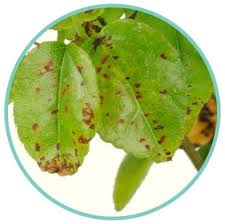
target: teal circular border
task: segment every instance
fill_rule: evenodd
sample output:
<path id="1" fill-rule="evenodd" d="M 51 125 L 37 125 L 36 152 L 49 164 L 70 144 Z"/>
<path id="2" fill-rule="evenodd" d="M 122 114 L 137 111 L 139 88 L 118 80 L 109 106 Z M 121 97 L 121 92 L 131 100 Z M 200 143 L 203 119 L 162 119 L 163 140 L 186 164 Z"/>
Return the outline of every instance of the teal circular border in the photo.
<path id="1" fill-rule="evenodd" d="M 43 195 L 48 199 L 54 203 L 62 208 L 75 214 L 90 218 L 102 220 L 123 220 L 135 218 L 143 216 L 154 212 L 168 205 L 177 199 L 182 195 L 192 186 L 202 173 L 209 161 L 211 157 L 214 150 L 219 131 L 221 110 L 220 107 L 220 100 L 219 93 L 215 77 L 211 68 L 206 58 L 201 50 L 188 34 L 175 24 L 164 17 L 156 13 L 146 9 L 134 6 L 123 4 L 101 4 L 87 7 L 77 10 L 71 12 L 59 18 L 53 22 L 48 25 L 37 34 L 29 43 L 25 48 L 21 54 L 13 69 L 7 88 L 5 99 L 5 126 L 8 140 L 11 150 L 16 161 L 19 167 L 23 173 L 33 186 Z M 119 7 L 132 9 L 144 12 L 150 14 L 159 18 L 168 23 L 173 27 L 182 33 L 193 45 L 201 56 L 208 68 L 213 84 L 217 101 L 217 113 L 218 117 L 217 122 L 215 134 L 212 144 L 211 149 L 207 158 L 198 173 L 194 177 L 180 192 L 175 195 L 170 199 L 162 204 L 156 207 L 146 211 L 135 214 L 123 216 L 101 216 L 87 213 L 71 208 L 55 199 L 41 188 L 32 178 L 25 169 L 22 164 L 15 150 L 11 136 L 9 127 L 8 108 L 10 91 L 15 74 L 18 67 L 21 61 L 26 53 L 38 38 L 50 28 L 57 23 L 62 20 L 70 16 L 87 10 L 99 8 L 114 8 Z"/>

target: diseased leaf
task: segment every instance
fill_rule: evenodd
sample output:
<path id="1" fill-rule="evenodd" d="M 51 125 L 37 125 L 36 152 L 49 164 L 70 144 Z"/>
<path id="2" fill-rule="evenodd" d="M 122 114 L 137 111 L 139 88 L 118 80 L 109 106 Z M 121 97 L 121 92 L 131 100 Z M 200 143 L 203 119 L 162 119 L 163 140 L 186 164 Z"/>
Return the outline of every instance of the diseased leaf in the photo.
<path id="1" fill-rule="evenodd" d="M 70 175 L 77 171 L 78 167 L 82 164 L 84 157 L 88 151 L 89 143 L 90 139 L 95 135 L 98 105 L 98 95 L 95 71 L 89 58 L 86 53 L 74 44 L 66 46 L 55 42 L 47 42 L 40 45 L 27 54 L 21 63 L 17 71 L 14 83 L 14 117 L 20 139 L 28 152 L 38 163 L 42 170 L 61 175 Z"/>
<path id="2" fill-rule="evenodd" d="M 208 70 L 206 65 L 200 55 L 195 48 L 185 36 L 177 30 L 167 23 L 160 19 L 156 17 L 143 12 L 127 11 L 127 17 L 131 17 L 131 15 L 135 15 L 134 20 L 138 22 L 143 22 L 147 24 L 161 32 L 177 50 L 179 53 L 180 57 L 185 69 L 185 75 L 187 79 L 188 95 L 188 104 L 186 108 L 187 112 L 186 121 L 186 133 L 188 133 L 192 127 L 199 113 L 203 106 L 209 99 L 213 91 L 213 87 L 211 78 Z"/>
<path id="3" fill-rule="evenodd" d="M 90 10 L 71 16 L 55 25 L 53 28 L 54 29 L 58 31 L 58 39 L 59 41 L 63 41 L 66 39 L 71 40 L 78 44 L 82 43 L 86 39 L 100 32 L 102 28 L 103 27 L 109 23 L 120 18 L 122 15 L 124 11 L 124 9 L 120 8 L 99 8 L 101 9 Z"/>
<path id="4" fill-rule="evenodd" d="M 160 33 L 151 28 L 147 25 L 127 20 L 120 20 L 110 24 L 103 29 L 99 37 L 94 40 L 90 54 L 96 67 L 100 96 L 101 117 L 98 131 L 102 139 L 107 142 L 111 142 L 116 148 L 121 148 L 137 157 L 142 158 L 151 157 L 151 159 L 158 162 L 160 161 L 171 160 L 173 154 L 180 144 L 184 135 L 185 125 L 184 117 L 186 113 L 187 95 L 186 81 L 183 72 L 183 67 L 177 52 Z"/>
<path id="5" fill-rule="evenodd" d="M 122 210 L 126 205 L 135 193 L 147 174 L 151 166 L 153 161 L 150 159 L 138 159 L 133 156 L 128 154 L 123 160 L 118 171 L 117 177 L 116 177 L 113 196 L 115 208 L 118 211 Z"/>
<path id="6" fill-rule="evenodd" d="M 189 132 L 187 136 L 192 144 L 196 146 L 196 147 L 204 145 L 210 142 L 211 142 L 212 138 L 213 138 L 216 126 L 217 118 L 216 104 L 215 97 L 213 97 L 205 104 L 200 112 L 196 121 L 192 127 L 191 131 Z"/>

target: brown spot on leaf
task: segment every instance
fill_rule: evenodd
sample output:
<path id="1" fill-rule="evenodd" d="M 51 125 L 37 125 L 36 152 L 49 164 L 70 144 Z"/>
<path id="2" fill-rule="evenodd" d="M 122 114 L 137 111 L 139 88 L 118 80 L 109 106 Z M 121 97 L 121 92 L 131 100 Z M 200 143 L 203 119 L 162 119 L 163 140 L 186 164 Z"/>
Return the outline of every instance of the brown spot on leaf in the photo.
<path id="1" fill-rule="evenodd" d="M 165 141 L 166 137 L 164 134 L 163 137 L 162 135 L 158 141 L 159 144 L 161 144 Z"/>
<path id="2" fill-rule="evenodd" d="M 141 94 L 137 94 L 135 95 L 136 99 L 141 99 L 142 98 Z"/>
<path id="3" fill-rule="evenodd" d="M 32 126 L 33 131 L 36 131 L 39 127 L 40 126 L 36 123 L 35 122 Z"/>
<path id="4" fill-rule="evenodd" d="M 145 142 L 145 138 L 140 138 L 139 142 L 141 143 Z"/>
<path id="5" fill-rule="evenodd" d="M 168 156 L 171 155 L 171 152 L 167 151 L 166 152 L 165 154 Z"/>
<path id="6" fill-rule="evenodd" d="M 98 73 L 103 69 L 101 67 L 96 67 L 96 73 Z"/>
<path id="7" fill-rule="evenodd" d="M 163 94 L 167 94 L 167 89 L 164 89 L 159 91 L 161 92 L 159 93 Z"/>
<path id="8" fill-rule="evenodd" d="M 82 121 L 87 125 L 89 126 L 89 129 L 92 122 L 93 117 L 94 119 L 94 114 L 93 109 L 89 106 L 91 105 L 87 103 L 85 107 L 82 109 L 83 119 Z"/>
<path id="9" fill-rule="evenodd" d="M 102 42 L 104 41 L 106 37 L 104 35 L 103 37 L 99 37 L 94 40 L 93 45 L 93 50 L 96 51 L 98 47 L 99 46 L 104 43 Z"/>
<path id="10" fill-rule="evenodd" d="M 166 53 L 161 53 L 160 56 L 162 59 L 166 60 L 167 58 L 168 57 L 164 54 Z"/>
<path id="11" fill-rule="evenodd" d="M 105 115 L 108 117 L 109 116 L 109 112 L 108 111 Z"/>
<path id="12" fill-rule="evenodd" d="M 149 115 L 149 113 L 144 113 L 144 116 L 147 118 Z"/>
<path id="13" fill-rule="evenodd" d="M 66 96 L 64 95 L 69 91 L 70 85 L 71 84 L 66 84 L 64 88 L 63 87 L 62 96 Z"/>
<path id="14" fill-rule="evenodd" d="M 105 73 L 104 72 L 103 76 L 106 80 L 107 79 L 109 78 L 109 74 Z"/>
<path id="15" fill-rule="evenodd" d="M 82 134 L 81 136 L 80 136 L 78 141 L 80 142 L 78 143 L 84 144 L 88 144 L 90 140 L 90 139 L 85 138 Z"/>
<path id="16" fill-rule="evenodd" d="M 57 143 L 56 145 L 56 149 L 59 150 L 60 148 L 60 143 Z"/>
<path id="17" fill-rule="evenodd" d="M 116 61 L 119 57 L 120 56 L 113 56 L 113 57 Z"/>
<path id="18" fill-rule="evenodd" d="M 77 43 L 75 44 L 79 44 L 81 42 L 81 38 L 79 34 L 76 33 L 76 34 L 72 42 Z"/>
<path id="19" fill-rule="evenodd" d="M 141 83 L 135 83 L 135 87 L 138 88 L 142 87 L 141 86 Z"/>
<path id="20" fill-rule="evenodd" d="M 40 87 L 36 87 L 35 90 L 35 92 L 38 96 L 40 93 Z"/>
<path id="21" fill-rule="evenodd" d="M 52 60 L 50 60 L 47 64 L 42 67 L 44 68 L 42 68 L 40 73 L 43 74 L 47 73 L 48 72 L 54 71 L 55 70 Z"/>
<path id="22" fill-rule="evenodd" d="M 39 143 L 35 143 L 35 149 L 38 153 L 40 150 L 40 144 Z"/>
<path id="23" fill-rule="evenodd" d="M 99 96 L 100 100 L 100 104 L 103 104 L 104 98 L 102 95 Z"/>
<path id="24" fill-rule="evenodd" d="M 127 80 L 130 80 L 130 77 L 128 76 L 124 78 Z"/>
<path id="25" fill-rule="evenodd" d="M 147 144 L 146 143 L 145 147 L 148 151 L 150 148 L 151 147 Z"/>
<path id="26" fill-rule="evenodd" d="M 108 60 L 110 56 L 108 55 L 104 56 L 103 56 L 101 60 L 101 63 L 104 64 L 105 64 L 107 60 Z"/>
<path id="27" fill-rule="evenodd" d="M 186 113 L 188 116 L 191 112 L 192 111 L 190 107 L 187 107 L 186 109 Z"/>
<path id="28" fill-rule="evenodd" d="M 83 26 L 85 31 L 89 38 L 90 37 L 91 37 L 93 33 L 92 29 L 92 25 L 91 22 L 85 22 L 81 25 Z"/>
<path id="29" fill-rule="evenodd" d="M 82 73 L 83 66 L 81 65 L 76 65 L 76 67 L 80 74 Z"/>
<path id="30" fill-rule="evenodd" d="M 100 16 L 97 18 L 101 25 L 103 26 L 107 25 L 107 24 L 104 18 Z"/>
<path id="31" fill-rule="evenodd" d="M 95 129 L 95 125 L 93 124 L 92 124 L 88 127 L 91 129 Z"/>
<path id="32" fill-rule="evenodd" d="M 57 114 L 59 110 L 57 109 L 55 109 L 51 111 L 51 114 L 55 115 L 56 114 Z"/>
<path id="33" fill-rule="evenodd" d="M 164 126 L 162 125 L 158 125 L 153 128 L 156 130 L 160 130 L 164 129 Z"/>
<path id="34" fill-rule="evenodd" d="M 131 19 L 135 19 L 137 17 L 138 11 L 135 11 L 127 18 Z"/>
<path id="35" fill-rule="evenodd" d="M 119 121 L 119 123 L 123 124 L 125 121 L 124 119 L 120 118 Z"/>

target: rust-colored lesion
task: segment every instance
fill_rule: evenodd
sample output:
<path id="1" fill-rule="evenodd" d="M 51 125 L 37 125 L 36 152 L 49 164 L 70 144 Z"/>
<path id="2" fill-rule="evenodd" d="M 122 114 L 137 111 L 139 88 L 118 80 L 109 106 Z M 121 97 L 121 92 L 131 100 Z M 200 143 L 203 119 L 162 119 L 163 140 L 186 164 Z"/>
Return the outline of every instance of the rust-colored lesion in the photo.
<path id="1" fill-rule="evenodd" d="M 58 156 L 53 159 L 47 160 L 48 161 L 41 159 L 38 162 L 38 164 L 41 170 L 45 172 L 52 173 L 50 174 L 56 173 L 61 176 L 71 175 L 75 173 L 80 165 L 80 163 L 79 161 L 72 163 L 68 157 L 69 156 L 64 155 L 62 156 Z"/>
<path id="2" fill-rule="evenodd" d="M 217 116 L 216 100 L 215 97 L 211 97 L 209 101 L 205 104 L 204 105 L 199 115 L 197 120 L 193 126 L 191 130 L 187 136 L 191 143 L 197 147 L 209 143 L 212 139 L 213 138 L 216 126 Z"/>
<path id="3" fill-rule="evenodd" d="M 54 72 L 55 70 L 55 68 L 52 60 L 49 60 L 47 64 L 44 65 L 41 69 L 40 74 L 42 75 L 49 72 Z"/>

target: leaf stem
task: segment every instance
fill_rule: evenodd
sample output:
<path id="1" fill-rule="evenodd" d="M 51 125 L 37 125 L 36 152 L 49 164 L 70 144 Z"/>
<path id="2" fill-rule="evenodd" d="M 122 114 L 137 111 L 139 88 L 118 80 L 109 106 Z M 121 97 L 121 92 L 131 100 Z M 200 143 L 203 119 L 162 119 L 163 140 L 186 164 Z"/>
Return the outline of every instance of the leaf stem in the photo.
<path id="1" fill-rule="evenodd" d="M 185 137 L 181 146 L 181 147 L 185 152 L 189 158 L 190 159 L 197 170 L 201 170 L 200 169 L 203 163 L 204 162 L 199 154 L 196 150 L 194 145 L 189 141 L 187 137 Z"/>

